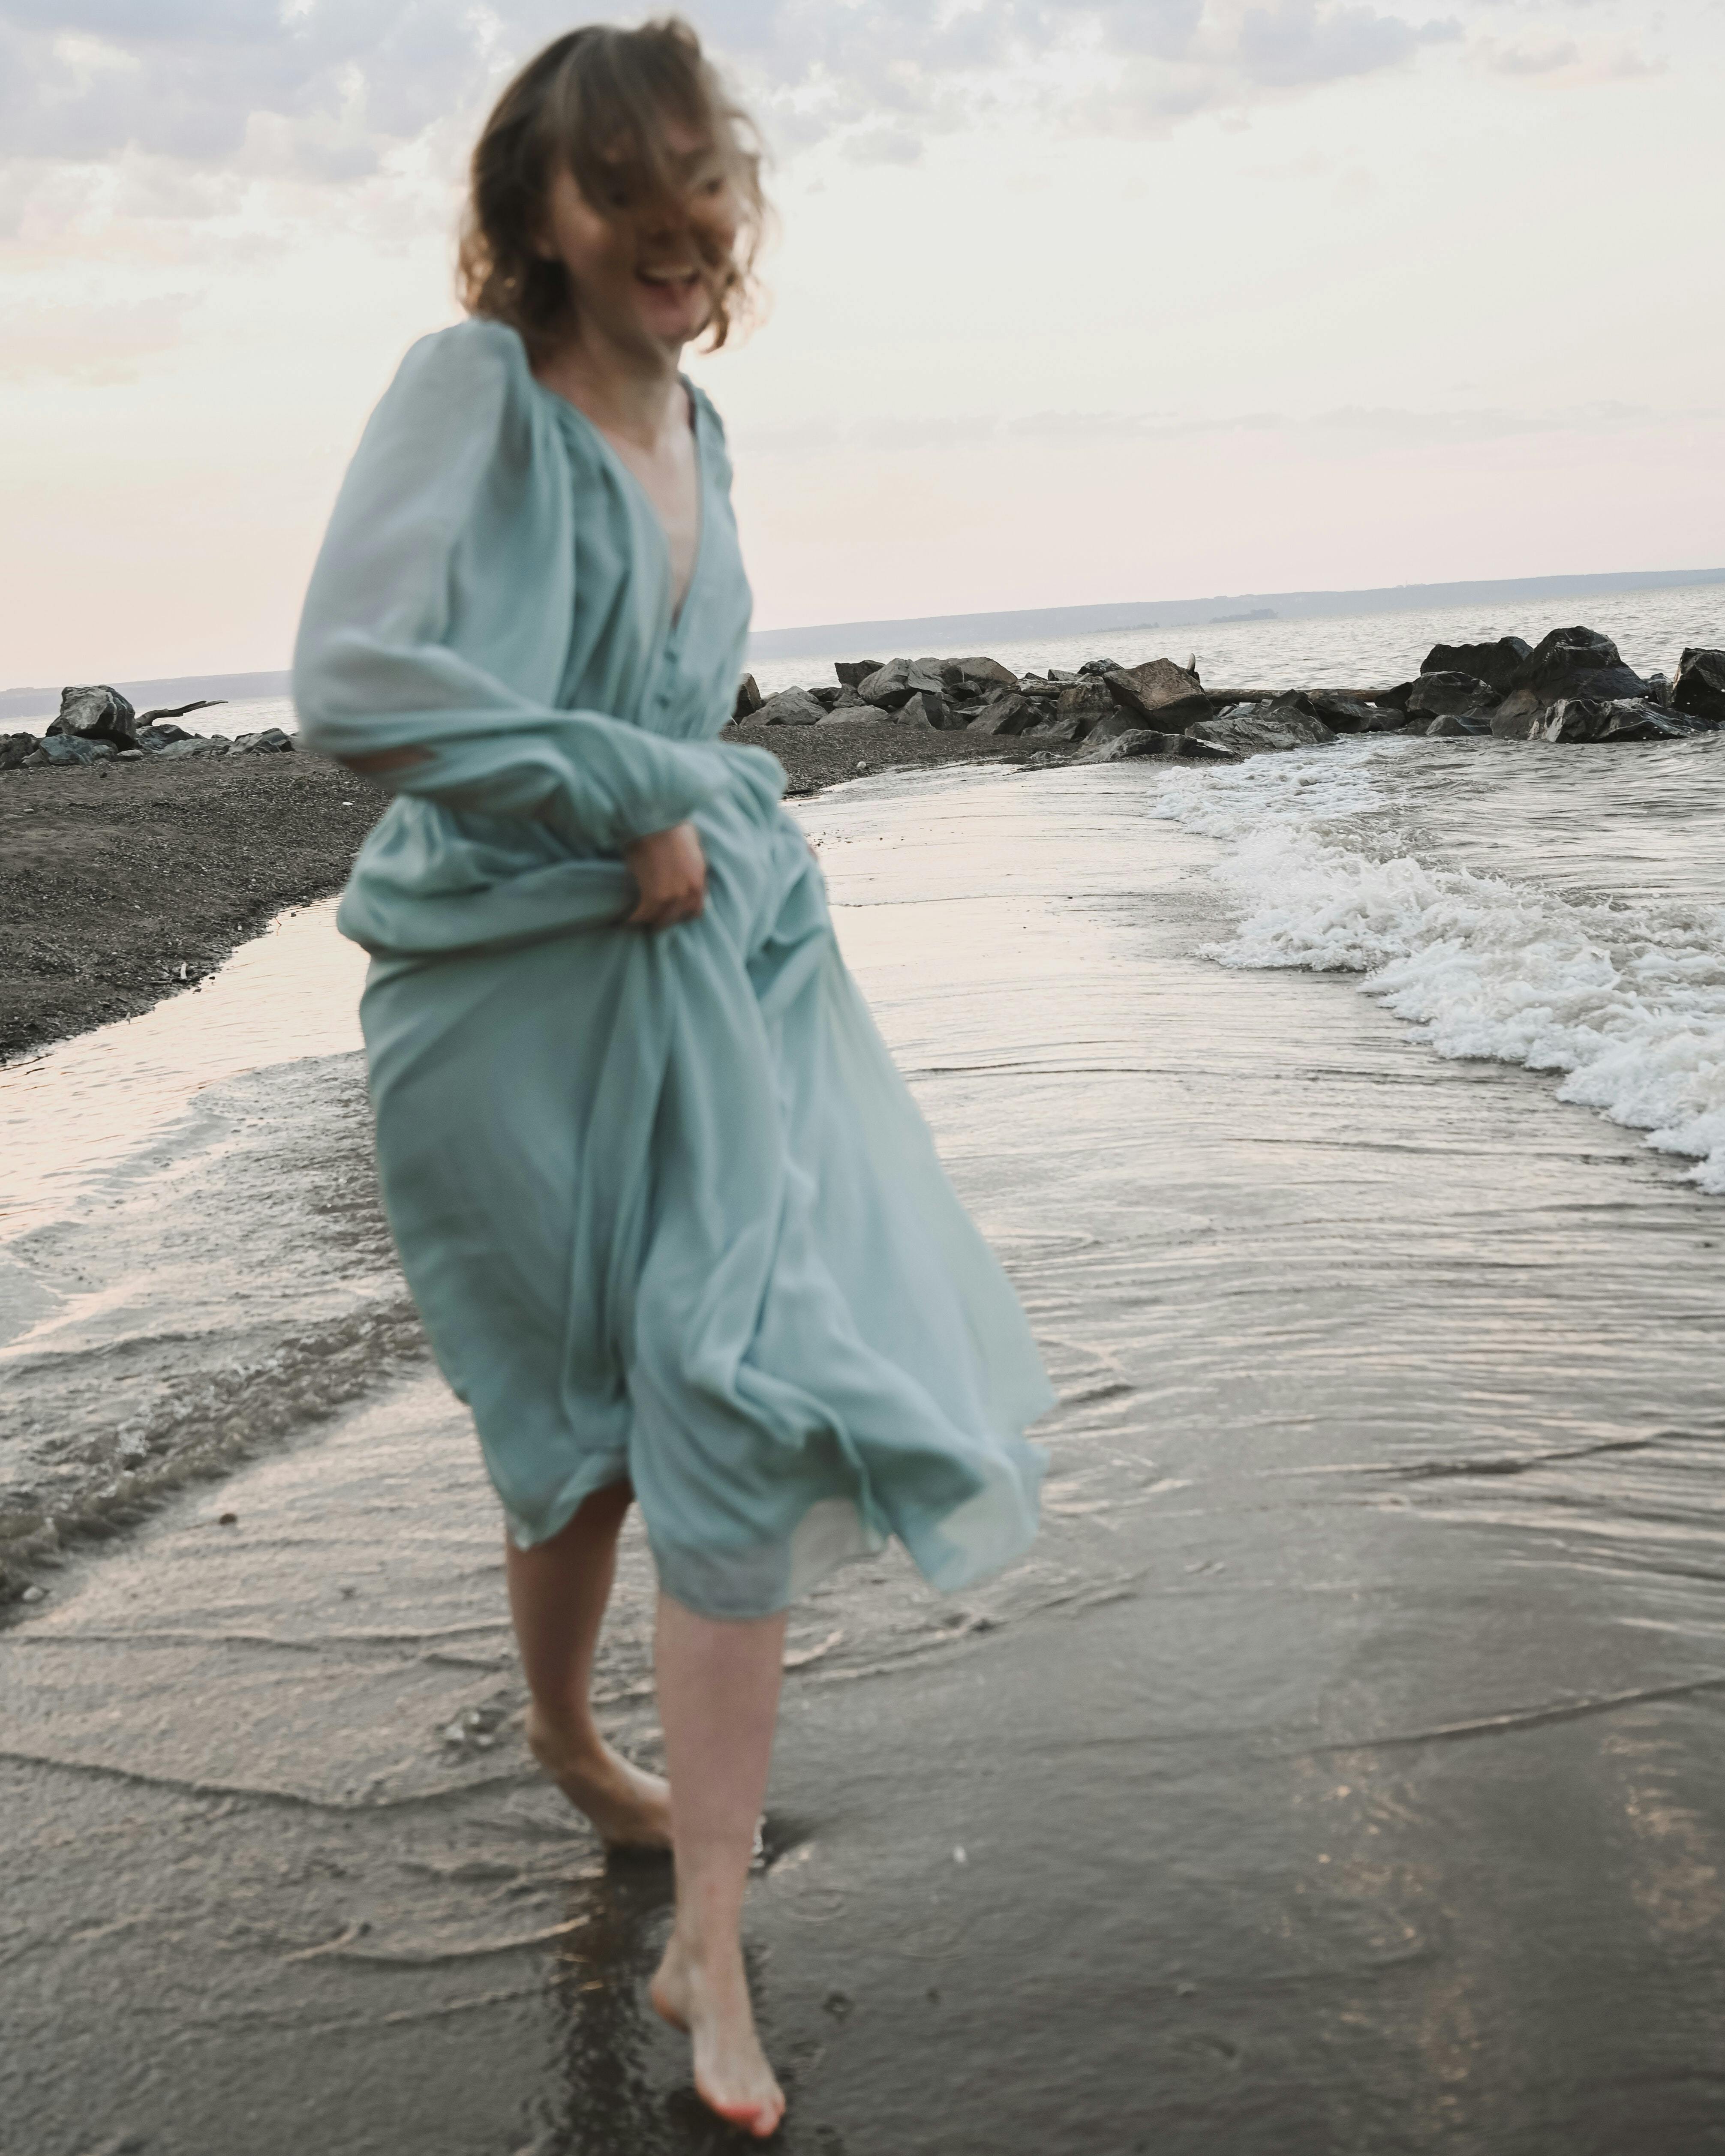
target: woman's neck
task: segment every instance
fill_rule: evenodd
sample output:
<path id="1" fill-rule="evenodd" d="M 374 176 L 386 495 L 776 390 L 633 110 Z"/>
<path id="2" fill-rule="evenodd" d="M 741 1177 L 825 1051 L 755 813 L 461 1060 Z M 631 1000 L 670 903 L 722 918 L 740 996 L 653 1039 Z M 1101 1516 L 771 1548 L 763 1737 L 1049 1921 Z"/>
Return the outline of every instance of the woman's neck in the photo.
<path id="1" fill-rule="evenodd" d="M 605 433 L 652 451 L 670 431 L 688 427 L 687 413 L 678 370 L 679 351 L 667 347 L 620 346 L 589 326 L 552 353 L 534 369 L 541 382 L 572 403 Z"/>

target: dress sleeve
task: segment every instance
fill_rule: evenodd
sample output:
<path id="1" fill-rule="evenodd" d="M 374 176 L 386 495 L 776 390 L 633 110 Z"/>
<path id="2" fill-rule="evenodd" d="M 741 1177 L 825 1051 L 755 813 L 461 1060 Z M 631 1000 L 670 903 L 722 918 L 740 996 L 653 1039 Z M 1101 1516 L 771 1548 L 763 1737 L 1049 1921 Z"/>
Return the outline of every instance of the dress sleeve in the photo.
<path id="1" fill-rule="evenodd" d="M 367 428 L 339 495 L 305 599 L 294 659 L 294 691 L 306 745 L 339 759 L 415 747 L 426 757 L 374 777 L 388 788 L 468 811 L 536 819 L 578 846 L 608 851 L 685 819 L 720 784 L 718 753 L 706 744 L 674 742 L 604 713 L 562 711 L 521 694 L 504 678 L 554 680 L 568 619 L 537 603 L 548 551 L 568 559 L 567 477 L 535 466 L 532 430 L 504 331 L 476 323 L 423 340 L 412 349 Z"/>

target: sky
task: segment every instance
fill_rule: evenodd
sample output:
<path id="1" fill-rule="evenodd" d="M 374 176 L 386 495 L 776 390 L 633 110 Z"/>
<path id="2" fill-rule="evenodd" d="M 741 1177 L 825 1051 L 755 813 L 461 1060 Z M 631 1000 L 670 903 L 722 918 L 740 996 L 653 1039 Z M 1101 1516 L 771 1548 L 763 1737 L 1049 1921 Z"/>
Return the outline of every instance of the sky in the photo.
<path id="1" fill-rule="evenodd" d="M 684 9 L 757 117 L 771 151 L 767 318 L 743 344 L 689 363 L 726 418 L 757 627 L 1098 602 L 1724 563 L 1725 137 L 1717 123 L 1725 0 L 703 0 Z M 531 0 L 0 0 L 0 686 L 280 667 L 331 503 L 364 418 L 413 338 L 459 318 L 450 279 L 463 163 L 486 108 L 516 65 L 580 16 Z"/>

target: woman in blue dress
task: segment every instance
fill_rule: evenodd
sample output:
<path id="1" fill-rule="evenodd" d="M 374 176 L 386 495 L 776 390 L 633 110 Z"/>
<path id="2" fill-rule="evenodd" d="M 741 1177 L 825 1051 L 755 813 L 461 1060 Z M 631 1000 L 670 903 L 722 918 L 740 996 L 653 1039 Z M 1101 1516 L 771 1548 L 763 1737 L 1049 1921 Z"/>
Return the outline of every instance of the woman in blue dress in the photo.
<path id="1" fill-rule="evenodd" d="M 652 1999 L 692 2037 L 696 2087 L 714 2110 L 760 2137 L 777 2129 L 784 2101 L 756 2038 L 738 1937 L 745 1882 L 768 1770 L 788 1604 L 835 1565 L 896 1537 L 932 1583 L 953 1589 L 1020 1555 L 1034 1535 L 1040 1456 L 1022 1435 L 1050 1395 L 1013 1291 L 947 1184 L 923 1125 L 837 952 L 817 864 L 779 798 L 783 774 L 764 752 L 722 742 L 750 614 L 718 414 L 678 366 L 691 338 L 721 345 L 747 289 L 762 208 L 748 126 L 682 23 L 559 38 L 505 91 L 476 148 L 461 267 L 468 321 L 415 344 L 363 434 L 311 581 L 295 654 L 295 692 L 307 743 L 380 781 L 395 797 L 355 864 L 339 925 L 373 955 L 362 1006 L 385 1204 L 440 1368 L 470 1409 L 505 1516 L 510 1600 L 531 1698 L 526 1732 L 536 1756 L 609 1845 L 674 1849 L 677 1915 Z M 639 1502 L 660 1580 L 655 1661 L 670 1786 L 605 1745 L 588 1695 L 622 1519 Z"/>

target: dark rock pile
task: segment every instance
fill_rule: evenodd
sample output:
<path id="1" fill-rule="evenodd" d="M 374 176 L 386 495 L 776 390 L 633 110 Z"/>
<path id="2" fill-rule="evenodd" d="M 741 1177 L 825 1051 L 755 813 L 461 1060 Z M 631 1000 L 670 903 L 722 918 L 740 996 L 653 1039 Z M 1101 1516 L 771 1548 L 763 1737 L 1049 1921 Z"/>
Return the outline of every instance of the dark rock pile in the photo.
<path id="1" fill-rule="evenodd" d="M 97 685 L 63 688 L 60 709 L 42 737 L 26 732 L 0 737 L 0 769 L 136 762 L 149 757 L 179 759 L 234 754 L 279 753 L 294 751 L 294 738 L 275 726 L 233 737 L 198 736 L 172 722 L 182 716 L 226 700 L 202 700 L 177 707 L 148 711 L 140 716 L 124 696 L 110 686 Z"/>
<path id="2" fill-rule="evenodd" d="M 1671 739 L 1725 726 L 1725 651 L 1686 649 L 1675 681 L 1636 675 L 1608 637 L 1581 627 L 1555 630 L 1534 647 L 1516 636 L 1483 644 L 1433 646 L 1415 680 L 1378 688 L 1207 690 L 1194 670 L 1162 658 L 1129 667 L 1104 657 L 1088 660 L 1076 671 L 1018 675 L 989 657 L 838 661 L 834 684 L 787 689 L 763 699 L 752 675 L 742 682 L 733 718 L 770 725 L 824 726 L 888 719 L 913 729 L 1031 737 L 1055 749 L 1084 743 L 1086 761 L 1171 755 L 1219 760 L 1330 741 L 1343 733 L 1387 732 L 1609 743 Z"/>

